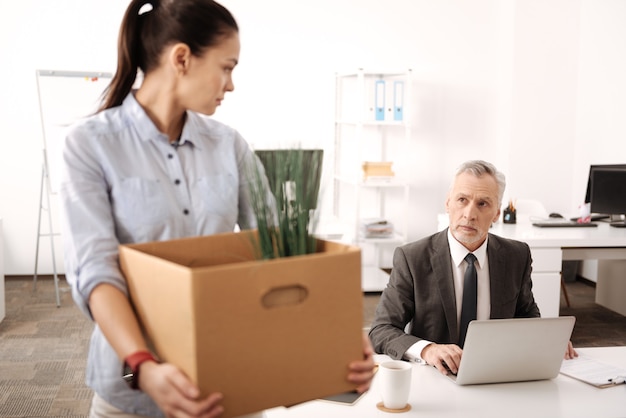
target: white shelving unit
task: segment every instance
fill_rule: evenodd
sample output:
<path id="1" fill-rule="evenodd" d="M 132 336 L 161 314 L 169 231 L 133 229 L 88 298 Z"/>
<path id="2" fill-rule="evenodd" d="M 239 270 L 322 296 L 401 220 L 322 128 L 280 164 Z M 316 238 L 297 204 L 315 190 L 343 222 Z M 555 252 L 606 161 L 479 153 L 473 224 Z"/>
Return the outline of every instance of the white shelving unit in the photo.
<path id="1" fill-rule="evenodd" d="M 406 154 L 411 136 L 408 95 L 411 90 L 411 70 L 377 72 L 360 69 L 354 72 L 336 74 L 336 99 L 334 161 L 334 196 L 333 213 L 336 220 L 343 226 L 344 234 L 342 240 L 362 247 L 362 288 L 364 292 L 381 292 L 387 284 L 389 276 L 383 269 L 391 267 L 391 253 L 395 247 L 407 242 L 409 191 L 408 179 L 401 164 L 408 162 Z M 394 232 L 392 236 L 381 238 L 365 238 L 361 231 L 361 221 L 372 218 L 385 220 L 393 224 Z M 394 176 L 364 178 L 363 162 L 391 162 Z"/>

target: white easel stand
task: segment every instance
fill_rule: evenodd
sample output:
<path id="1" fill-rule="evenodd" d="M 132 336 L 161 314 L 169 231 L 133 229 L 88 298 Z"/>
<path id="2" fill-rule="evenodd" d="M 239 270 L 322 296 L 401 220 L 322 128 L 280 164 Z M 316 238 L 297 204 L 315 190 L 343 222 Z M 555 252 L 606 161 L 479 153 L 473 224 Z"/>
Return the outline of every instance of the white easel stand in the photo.
<path id="1" fill-rule="evenodd" d="M 54 237 L 61 234 L 53 232 L 50 199 L 50 193 L 49 186 L 45 194 L 47 201 L 47 209 L 43 204 L 44 188 L 47 184 L 48 174 L 46 167 L 45 152 L 44 150 L 44 162 L 42 165 L 42 171 L 40 193 L 39 211 L 38 220 L 35 261 L 34 274 L 33 291 L 36 290 L 37 281 L 38 259 L 40 238 L 47 235 L 50 239 L 53 271 L 56 299 L 56 303 L 57 307 L 60 307 L 60 302 L 59 281 L 57 273 L 55 253 Z M 42 211 L 48 211 L 49 233 L 41 233 L 41 221 Z"/>

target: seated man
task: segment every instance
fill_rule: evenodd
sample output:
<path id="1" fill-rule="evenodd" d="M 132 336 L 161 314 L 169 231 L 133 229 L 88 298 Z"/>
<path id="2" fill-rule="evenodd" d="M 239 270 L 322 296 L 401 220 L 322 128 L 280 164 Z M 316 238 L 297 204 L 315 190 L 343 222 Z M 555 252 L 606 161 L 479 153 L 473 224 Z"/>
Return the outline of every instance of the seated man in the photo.
<path id="1" fill-rule="evenodd" d="M 449 370 L 456 374 L 461 360 L 463 343 L 468 322 L 472 319 L 485 319 L 539 317 L 540 313 L 532 293 L 531 270 L 531 253 L 527 244 L 489 234 L 490 225 L 498 219 L 505 186 L 505 177 L 492 164 L 482 161 L 469 161 L 459 166 L 446 201 L 446 210 L 449 216 L 449 229 L 396 249 L 393 258 L 393 267 L 389 282 L 380 299 L 369 335 L 376 352 L 386 354 L 393 358 L 429 363 L 446 375 Z M 465 270 L 473 270 L 474 285 L 467 288 L 466 296 L 472 295 L 473 302 L 468 303 L 463 300 Z M 564 358 L 576 356 L 570 342 Z M 473 304 L 468 318 L 464 309 Z M 466 261 L 468 254 L 474 261 Z M 404 333 L 408 323 L 410 328 Z"/>

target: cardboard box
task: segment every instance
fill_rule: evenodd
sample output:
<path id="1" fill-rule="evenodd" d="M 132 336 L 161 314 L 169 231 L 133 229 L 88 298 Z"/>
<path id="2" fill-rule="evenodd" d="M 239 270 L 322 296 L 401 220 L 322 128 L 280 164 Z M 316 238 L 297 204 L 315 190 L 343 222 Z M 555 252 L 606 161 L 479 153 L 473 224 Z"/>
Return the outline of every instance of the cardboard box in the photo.
<path id="1" fill-rule="evenodd" d="M 362 164 L 363 173 L 365 179 L 376 177 L 377 178 L 383 177 L 388 178 L 392 178 L 395 174 L 392 169 L 392 162 L 375 162 L 367 161 Z"/>
<path id="2" fill-rule="evenodd" d="M 159 357 L 178 366 L 200 387 L 203 394 L 218 391 L 224 394 L 225 417 L 237 416 L 282 405 L 286 406 L 355 389 L 346 379 L 348 363 L 362 357 L 362 305 L 360 248 L 319 240 L 316 254 L 268 260 L 256 260 L 253 242 L 254 232 L 241 232 L 194 238 L 120 246 L 120 266 L 127 280 L 132 301 L 147 335 Z"/>

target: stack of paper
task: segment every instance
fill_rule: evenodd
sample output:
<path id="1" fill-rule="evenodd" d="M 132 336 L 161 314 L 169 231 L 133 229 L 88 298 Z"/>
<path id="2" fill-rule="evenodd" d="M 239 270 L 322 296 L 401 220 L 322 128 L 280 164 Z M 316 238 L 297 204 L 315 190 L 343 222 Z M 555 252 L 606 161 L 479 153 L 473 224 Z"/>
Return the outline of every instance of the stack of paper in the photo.
<path id="1" fill-rule="evenodd" d="M 563 360 L 560 373 L 573 378 L 595 386 L 600 388 L 609 387 L 619 384 L 625 383 L 626 379 L 626 369 L 619 368 L 584 355 L 579 353 L 579 357 L 569 360 Z"/>
<path id="2" fill-rule="evenodd" d="M 363 219 L 361 222 L 361 233 L 363 237 L 368 238 L 383 238 L 392 237 L 394 232 L 394 227 L 392 223 L 384 219 L 378 218 L 370 218 L 368 219 Z"/>

